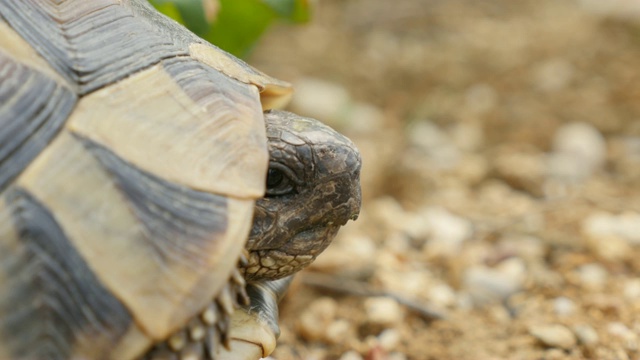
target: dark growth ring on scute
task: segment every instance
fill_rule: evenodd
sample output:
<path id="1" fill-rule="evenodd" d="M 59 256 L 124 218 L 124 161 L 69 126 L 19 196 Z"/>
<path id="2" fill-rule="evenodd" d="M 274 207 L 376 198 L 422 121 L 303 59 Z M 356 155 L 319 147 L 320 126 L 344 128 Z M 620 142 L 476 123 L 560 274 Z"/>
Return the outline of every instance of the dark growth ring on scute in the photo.
<path id="1" fill-rule="evenodd" d="M 352 142 L 320 123 L 288 113 L 263 110 L 286 105 L 292 93 L 290 85 L 260 72 L 238 59 L 205 42 L 174 21 L 158 13 L 146 0 L 0 0 L 0 359 L 197 358 L 257 359 L 273 352 L 277 335 L 277 302 L 287 288 L 288 276 L 311 262 L 328 245 L 340 226 L 357 216 L 360 205 L 360 158 Z"/>

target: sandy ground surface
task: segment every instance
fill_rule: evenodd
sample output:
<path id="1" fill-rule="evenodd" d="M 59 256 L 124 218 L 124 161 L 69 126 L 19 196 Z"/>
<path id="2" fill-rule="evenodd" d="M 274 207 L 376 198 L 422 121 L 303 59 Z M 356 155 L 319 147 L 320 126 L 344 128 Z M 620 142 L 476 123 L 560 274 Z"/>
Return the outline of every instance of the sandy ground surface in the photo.
<path id="1" fill-rule="evenodd" d="M 492 0 L 321 0 L 313 23 L 305 27 L 275 27 L 263 41 L 249 62 L 267 73 L 293 82 L 298 91 L 292 108 L 297 112 L 324 120 L 352 138 L 362 151 L 364 204 L 359 221 L 349 224 L 316 263 L 299 275 L 281 309 L 282 336 L 273 358 L 280 360 L 297 359 L 386 360 L 423 359 L 640 359 L 640 52 L 640 2 L 633 0 Z"/>

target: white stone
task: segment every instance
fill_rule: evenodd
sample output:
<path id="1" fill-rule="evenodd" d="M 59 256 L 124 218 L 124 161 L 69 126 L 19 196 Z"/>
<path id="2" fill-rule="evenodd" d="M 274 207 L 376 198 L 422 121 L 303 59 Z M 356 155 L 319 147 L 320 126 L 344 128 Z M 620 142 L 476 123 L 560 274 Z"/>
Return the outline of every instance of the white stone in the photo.
<path id="1" fill-rule="evenodd" d="M 569 316 L 575 313 L 576 307 L 575 303 L 571 299 L 564 297 L 558 297 L 553 300 L 553 304 L 554 312 L 559 316 Z"/>
<path id="2" fill-rule="evenodd" d="M 577 270 L 578 275 L 581 282 L 584 286 L 590 289 L 597 290 L 603 288 L 608 278 L 608 273 L 606 269 L 600 265 L 595 263 L 591 263 L 580 266 Z"/>
<path id="3" fill-rule="evenodd" d="M 590 176 L 595 171 L 602 167 L 606 158 L 606 143 L 603 137 L 598 130 L 589 124 L 576 122 L 561 126 L 554 135 L 553 144 L 553 152 L 549 157 L 548 167 L 549 173 L 552 177 L 565 181 L 572 182 L 579 182 L 584 180 Z"/>
<path id="4" fill-rule="evenodd" d="M 426 269 L 420 269 L 410 270 L 401 268 L 405 265 L 397 256 L 393 256 L 394 263 L 389 261 L 386 265 L 380 260 L 385 258 L 385 252 L 380 254 L 376 262 L 377 269 L 386 268 L 382 271 L 376 271 L 375 281 L 381 284 L 385 289 L 409 298 L 416 299 L 424 295 L 425 289 L 429 289 L 433 281 L 431 272 Z"/>
<path id="5" fill-rule="evenodd" d="M 344 319 L 339 319 L 334 321 L 327 327 L 325 337 L 328 342 L 332 344 L 340 344 L 345 342 L 349 338 L 351 331 L 351 326 L 350 322 Z"/>
<path id="6" fill-rule="evenodd" d="M 406 212 L 404 217 L 402 219 L 397 225 L 401 231 L 411 239 L 417 245 L 421 246 L 427 239 L 433 231 L 432 224 L 424 219 L 419 213 Z"/>
<path id="7" fill-rule="evenodd" d="M 336 314 L 338 305 L 334 299 L 327 297 L 323 297 L 312 302 L 304 312 L 302 313 L 297 322 L 298 329 L 301 335 L 306 339 L 312 341 L 319 340 L 325 337 L 325 334 L 330 324 L 334 321 Z"/>
<path id="8" fill-rule="evenodd" d="M 446 284 L 438 284 L 431 286 L 428 290 L 427 296 L 431 302 L 439 306 L 446 307 L 453 306 L 456 302 L 456 293 L 451 287 Z"/>
<path id="9" fill-rule="evenodd" d="M 351 350 L 342 354 L 339 360 L 363 360 L 363 357 L 357 352 L 353 350 Z"/>
<path id="10" fill-rule="evenodd" d="M 568 328 L 563 325 L 557 324 L 552 324 L 550 325 L 544 325 L 534 326 L 529 329 L 530 334 L 539 340 L 544 344 L 551 347 L 565 349 L 569 349 L 576 345 L 576 337 Z"/>
<path id="11" fill-rule="evenodd" d="M 640 300 L 640 279 L 633 279 L 627 281 L 624 286 L 623 292 L 626 298 L 630 300 Z"/>
<path id="12" fill-rule="evenodd" d="M 603 236 L 607 236 L 616 234 L 618 226 L 616 216 L 612 214 L 607 212 L 599 211 L 591 214 L 584 219 L 582 223 L 582 230 L 585 234 L 596 237 Z"/>
<path id="13" fill-rule="evenodd" d="M 463 287 L 471 296 L 475 304 L 480 305 L 489 302 L 501 301 L 523 288 L 524 275 L 524 266 L 516 264 L 514 265 L 505 265 L 503 269 L 480 266 L 474 266 L 469 268 L 465 273 L 463 281 Z"/>
<path id="14" fill-rule="evenodd" d="M 403 317 L 402 309 L 396 300 L 388 297 L 373 297 L 365 300 L 364 305 L 368 320 L 372 323 L 386 326 L 395 324 L 401 321 Z"/>
<path id="15" fill-rule="evenodd" d="M 380 346 L 385 350 L 389 352 L 394 351 L 399 345 L 401 340 L 401 336 L 399 331 L 395 329 L 385 329 L 377 336 Z"/>
<path id="16" fill-rule="evenodd" d="M 577 325 L 572 328 L 577 338 L 581 344 L 588 345 L 596 345 L 599 341 L 599 337 L 597 333 L 594 328 L 589 325 L 581 324 L 582 325 Z"/>
<path id="17" fill-rule="evenodd" d="M 413 122 L 408 128 L 407 126 L 407 136 L 411 144 L 427 154 L 432 164 L 439 169 L 452 169 L 457 167 L 460 157 L 459 151 L 447 133 L 443 131 L 436 125 L 426 120 Z"/>
<path id="18" fill-rule="evenodd" d="M 592 164 L 596 165 L 600 165 L 604 162 L 606 155 L 606 143 L 603 136 L 596 128 L 591 125 L 586 123 L 574 122 L 560 127 L 555 134 L 553 141 L 553 148 L 555 152 L 559 152 L 581 157 Z"/>
<path id="19" fill-rule="evenodd" d="M 614 236 L 622 238 L 630 244 L 635 245 L 640 245 L 640 213 L 634 212 L 627 212 L 617 215 L 611 213 L 599 211 L 590 215 L 582 222 L 582 230 L 586 235 L 597 238 L 602 237 L 610 237 Z"/>
<path id="20" fill-rule="evenodd" d="M 502 274 L 511 279 L 516 283 L 523 284 L 526 278 L 527 272 L 527 268 L 525 262 L 521 258 L 517 257 L 512 257 L 501 262 L 494 268 Z"/>
<path id="21" fill-rule="evenodd" d="M 416 121 L 410 124 L 407 128 L 407 133 L 409 141 L 412 145 L 427 151 L 433 150 L 435 148 L 444 146 L 448 146 L 451 142 L 451 140 L 445 132 L 441 130 L 438 126 L 427 120 L 423 120 L 419 121 Z"/>
<path id="22" fill-rule="evenodd" d="M 430 237 L 427 246 L 431 247 L 435 246 L 440 249 L 446 249 L 452 254 L 457 253 L 463 242 L 471 237 L 473 230 L 471 222 L 466 219 L 453 214 L 443 208 L 437 207 L 428 207 L 420 211 L 422 220 L 425 222 L 427 228 L 430 229 Z"/>
<path id="23" fill-rule="evenodd" d="M 586 179 L 591 175 L 593 170 L 590 166 L 586 166 L 579 161 L 576 161 L 575 157 L 562 153 L 551 153 L 547 159 L 547 169 L 550 176 L 561 181 L 571 183 L 581 182 Z"/>
<path id="24" fill-rule="evenodd" d="M 618 234 L 622 237 L 626 239 L 631 243 L 635 245 L 640 245 L 640 213 L 630 212 L 626 212 L 621 214 L 618 218 Z"/>
<path id="25" fill-rule="evenodd" d="M 620 338 L 624 340 L 629 342 L 633 341 L 637 341 L 638 336 L 630 329 L 624 324 L 620 322 L 613 322 L 608 324 L 607 325 L 607 331 L 612 335 Z"/>
<path id="26" fill-rule="evenodd" d="M 374 258 L 377 251 L 375 244 L 371 238 L 362 234 L 342 237 L 339 233 L 339 238 L 321 254 L 318 257 L 311 265 L 312 268 L 330 272 L 333 271 L 346 271 L 360 268 L 370 263 L 370 259 Z"/>

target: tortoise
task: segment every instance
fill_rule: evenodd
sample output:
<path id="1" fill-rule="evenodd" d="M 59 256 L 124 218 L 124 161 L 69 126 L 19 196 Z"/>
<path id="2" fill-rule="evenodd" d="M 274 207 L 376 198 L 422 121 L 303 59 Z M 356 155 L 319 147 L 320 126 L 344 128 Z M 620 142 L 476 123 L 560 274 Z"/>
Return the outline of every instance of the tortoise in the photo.
<path id="1" fill-rule="evenodd" d="M 277 300 L 292 275 L 312 261 L 329 244 L 340 227 L 358 215 L 360 204 L 360 155 L 350 140 L 315 120 L 278 110 L 291 98 L 291 85 L 266 75 L 203 40 L 154 10 L 145 0 L 1 0 L 0 5 L 0 357 L 21 359 L 108 358 L 245 358 L 265 356 L 272 350 L 276 334 Z"/>

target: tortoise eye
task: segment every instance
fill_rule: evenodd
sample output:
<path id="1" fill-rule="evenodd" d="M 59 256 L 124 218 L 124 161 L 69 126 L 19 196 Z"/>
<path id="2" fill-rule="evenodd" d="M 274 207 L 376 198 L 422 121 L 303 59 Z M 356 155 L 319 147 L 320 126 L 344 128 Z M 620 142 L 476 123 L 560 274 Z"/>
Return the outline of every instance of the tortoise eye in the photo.
<path id="1" fill-rule="evenodd" d="M 267 188 L 272 188 L 276 187 L 281 184 L 284 180 L 285 179 L 285 175 L 280 170 L 276 169 L 269 169 L 268 171 L 267 184 Z"/>
<path id="2" fill-rule="evenodd" d="M 273 165 L 269 168 L 268 172 L 266 184 L 266 196 L 271 197 L 285 195 L 293 192 L 294 188 L 294 182 L 290 178 L 286 170 L 278 168 L 281 166 L 273 166 Z"/>

